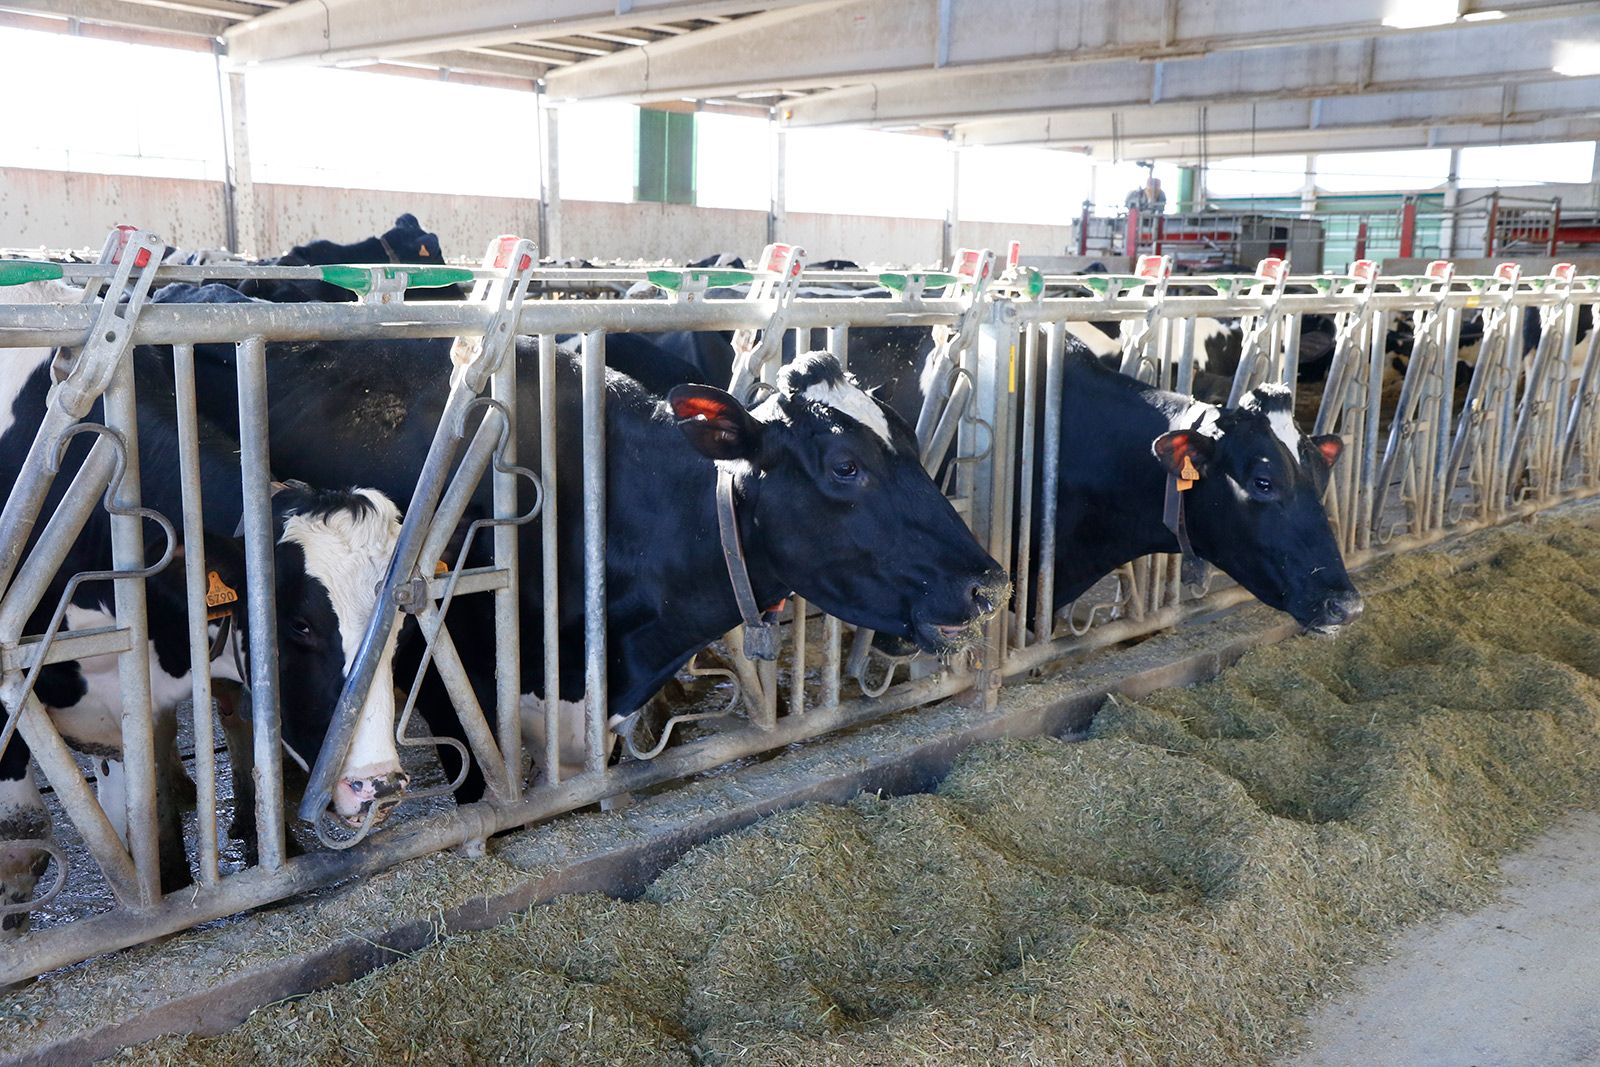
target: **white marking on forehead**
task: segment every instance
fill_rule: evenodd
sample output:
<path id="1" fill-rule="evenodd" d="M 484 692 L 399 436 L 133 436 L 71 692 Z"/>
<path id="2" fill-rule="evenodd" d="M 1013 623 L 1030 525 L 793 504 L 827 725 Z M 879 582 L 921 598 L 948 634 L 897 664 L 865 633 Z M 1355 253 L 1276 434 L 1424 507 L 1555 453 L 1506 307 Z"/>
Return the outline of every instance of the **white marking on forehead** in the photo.
<path id="1" fill-rule="evenodd" d="M 374 505 L 360 514 L 345 508 L 320 516 L 291 515 L 285 522 L 281 541 L 299 545 L 304 554 L 307 574 L 322 583 L 327 592 L 338 621 L 344 657 L 344 670 L 348 672 L 376 601 L 376 588 L 383 576 L 398 535 L 400 521 L 398 509 L 388 497 L 372 488 L 355 490 Z"/>
<path id="2" fill-rule="evenodd" d="M 847 382 L 827 381 L 815 383 L 806 388 L 802 394 L 805 398 L 832 408 L 860 423 L 879 437 L 886 447 L 892 447 L 889 425 L 882 409 L 874 400 L 857 387 Z"/>
<path id="3" fill-rule="evenodd" d="M 1273 433 L 1284 445 L 1295 464 L 1300 462 L 1299 449 L 1300 432 L 1294 424 L 1291 411 L 1276 410 L 1269 413 L 1268 420 Z"/>

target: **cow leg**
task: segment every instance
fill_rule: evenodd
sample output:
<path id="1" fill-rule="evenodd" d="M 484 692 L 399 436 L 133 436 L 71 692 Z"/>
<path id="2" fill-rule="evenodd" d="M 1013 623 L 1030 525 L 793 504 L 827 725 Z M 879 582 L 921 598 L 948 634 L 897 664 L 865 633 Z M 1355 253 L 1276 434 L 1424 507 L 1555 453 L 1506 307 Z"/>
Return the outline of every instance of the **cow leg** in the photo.
<path id="1" fill-rule="evenodd" d="M 52 837 L 51 821 L 28 764 L 28 752 L 20 737 L 13 737 L 7 753 L 0 760 L 0 904 L 20 904 L 32 899 L 50 861 L 49 853 L 26 843 L 30 841 L 49 842 Z M 18 936 L 27 930 L 29 913 L 24 911 L 0 916 L 0 940 Z"/>
<path id="2" fill-rule="evenodd" d="M 242 692 L 234 686 L 213 680 L 213 694 L 228 756 L 232 781 L 233 815 L 228 832 L 230 837 L 243 842 L 247 862 L 253 865 L 258 862 L 254 817 L 256 802 L 253 751 L 253 728 L 249 716 L 249 705 L 244 701 Z"/>
<path id="3" fill-rule="evenodd" d="M 161 885 L 163 893 L 173 892 L 191 884 L 192 876 L 188 865 L 182 826 L 182 814 L 186 797 L 192 805 L 195 795 L 195 788 L 177 755 L 176 720 L 175 708 L 156 709 L 153 725 L 156 757 L 156 783 Z"/>

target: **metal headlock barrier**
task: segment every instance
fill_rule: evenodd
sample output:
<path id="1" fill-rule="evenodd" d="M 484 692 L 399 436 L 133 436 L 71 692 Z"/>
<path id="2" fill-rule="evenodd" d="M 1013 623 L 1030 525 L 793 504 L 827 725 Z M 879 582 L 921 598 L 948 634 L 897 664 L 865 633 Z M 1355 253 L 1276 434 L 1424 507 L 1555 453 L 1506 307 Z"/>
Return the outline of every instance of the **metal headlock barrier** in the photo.
<path id="1" fill-rule="evenodd" d="M 48 407 L 0 519 L 0 698 L 8 712 L 0 747 L 21 737 L 95 867 L 69 875 L 104 881 L 115 907 L 90 917 L 57 916 L 0 936 L 0 985 L 453 846 L 480 852 L 489 835 L 873 718 L 959 696 L 980 716 L 993 709 L 1001 686 L 1075 652 L 1146 633 L 1245 597 L 1240 588 L 1186 589 L 1179 556 L 1150 556 L 1119 569 L 1111 593 L 1052 611 L 1062 405 L 1021 403 L 1018 396 L 1061 395 L 1070 323 L 1125 322 L 1122 369 L 1165 388 L 1193 392 L 1198 318 L 1239 319 L 1242 349 L 1229 398 L 1268 380 L 1297 387 L 1302 321 L 1311 314 L 1332 320 L 1334 344 L 1312 432 L 1340 434 L 1346 446 L 1324 499 L 1349 563 L 1600 491 L 1600 330 L 1577 343 L 1579 307 L 1600 303 L 1600 281 L 1561 267 L 1541 278 L 1505 266 L 1492 277 L 1457 277 L 1445 262 L 1416 277 L 1384 277 L 1367 261 L 1345 276 L 1294 276 L 1275 260 L 1244 276 L 1174 277 L 1164 257 L 1146 257 L 1133 275 L 1048 276 L 982 250 L 963 250 L 947 271 L 805 273 L 799 248 L 770 246 L 750 271 L 541 271 L 529 241 L 496 238 L 478 268 L 162 266 L 153 234 L 119 230 L 96 265 L 0 261 L 0 349 L 53 348 Z M 791 596 L 777 621 L 771 658 L 747 662 L 739 634 L 729 635 L 722 667 L 691 661 L 689 672 L 733 680 L 727 708 L 672 716 L 654 744 L 634 743 L 631 720 L 612 724 L 606 704 L 605 349 L 610 332 L 735 331 L 735 388 L 774 382 L 787 331 L 797 352 L 824 346 L 849 365 L 852 329 L 885 325 L 931 330 L 929 391 L 916 425 L 923 458 L 987 552 L 1033 587 L 988 624 L 980 647 L 949 663 L 918 656 L 902 681 L 865 634 Z M 297 813 L 326 846 L 292 856 L 286 838 L 274 612 L 268 389 L 274 341 L 452 337 L 449 396 L 343 692 Z M 235 346 L 248 587 L 248 671 L 259 862 L 236 869 L 222 862 L 202 533 L 194 359 L 199 343 Z M 546 700 L 544 751 L 522 752 L 519 627 L 535 625 L 544 649 L 544 693 L 560 693 L 559 620 L 552 595 L 537 618 L 520 618 L 517 525 L 540 523 L 545 581 L 555 577 L 558 473 L 554 409 L 518 411 L 517 374 L 533 374 L 553 397 L 561 337 L 576 337 L 581 376 L 585 716 L 582 771 L 562 776 L 557 700 Z M 414 616 L 488 785 L 483 801 L 408 819 L 404 793 L 372 805 L 359 829 L 333 828 L 326 812 L 368 686 L 392 683 L 404 695 L 395 726 L 401 745 L 451 743 L 406 736 L 416 679 L 375 677 L 381 653 L 402 613 Z M 198 814 L 192 888 L 162 895 L 144 582 L 184 544 Z M 118 656 L 127 812 L 105 813 L 33 685 L 43 664 Z M 142 507 L 131 349 L 143 344 L 173 346 L 184 515 L 159 517 Z M 116 625 L 82 632 L 62 628 L 62 605 L 41 603 L 84 523 L 102 505 L 110 514 L 113 566 L 102 577 L 115 583 Z M 153 284 L 244 276 L 332 281 L 360 297 L 350 304 L 153 304 Z M 452 602 L 493 597 L 497 678 L 492 716 L 473 693 L 448 630 Z M 62 847 L 22 838 L 0 848 L 38 848 L 58 869 L 10 913 L 45 908 L 69 877 Z M 84 433 L 94 442 L 54 512 L 44 509 L 66 441 Z M 1483 332 L 1464 397 L 1455 395 L 1462 320 L 1481 315 Z M 453 561 L 446 551 L 483 479 L 492 483 L 493 516 L 475 521 Z M 1411 318 L 1413 344 L 1395 397 L 1388 334 L 1397 316 Z M 84 287 L 81 296 L 18 303 L 13 286 L 61 281 Z M 406 288 L 467 283 L 470 298 L 407 305 Z M 518 456 L 516 424 L 535 420 L 539 454 Z M 467 568 L 467 547 L 483 532 L 493 564 Z M 656 294 L 642 299 L 593 298 L 642 281 Z M 538 339 L 531 366 L 511 358 L 518 335 Z M 147 521 L 163 530 L 165 554 L 146 559 Z M 1542 327 L 1532 352 L 1521 342 L 1529 315 Z M 697 720 L 692 739 L 668 747 L 668 736 Z M 44 633 L 26 632 L 39 611 L 54 615 Z M 104 424 L 83 421 L 103 397 Z"/>

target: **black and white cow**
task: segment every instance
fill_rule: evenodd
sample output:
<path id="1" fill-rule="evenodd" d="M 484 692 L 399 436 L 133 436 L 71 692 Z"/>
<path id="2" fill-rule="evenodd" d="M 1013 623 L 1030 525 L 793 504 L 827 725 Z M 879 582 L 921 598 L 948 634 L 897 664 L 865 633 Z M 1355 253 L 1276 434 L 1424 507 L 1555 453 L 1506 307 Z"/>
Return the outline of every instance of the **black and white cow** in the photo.
<path id="1" fill-rule="evenodd" d="M 407 213 L 396 218 L 394 227 L 384 233 L 345 245 L 321 238 L 293 248 L 283 256 L 260 261 L 260 265 L 296 266 L 346 264 L 402 264 L 445 265 L 438 236 L 423 229 L 414 215 Z M 331 302 L 352 301 L 357 298 L 349 291 L 322 281 L 246 279 L 237 286 L 243 294 L 277 303 L 296 302 Z M 441 300 L 458 299 L 463 295 L 457 285 L 435 288 L 413 288 L 406 291 L 406 300 Z"/>
<path id="2" fill-rule="evenodd" d="M 1163 523 L 1165 473 L 1158 471 L 1152 448 L 1158 436 L 1170 429 L 1169 416 L 1202 420 L 1207 439 L 1196 446 L 1216 453 L 1208 462 L 1227 472 L 1188 493 L 1196 552 L 1269 605 L 1288 612 L 1311 631 L 1332 632 L 1359 613 L 1361 603 L 1347 575 L 1320 499 L 1329 469 L 1339 453 L 1338 437 L 1305 438 L 1295 426 L 1287 390 L 1266 385 L 1248 394 L 1238 410 L 1225 412 L 1214 404 L 1158 390 L 1107 368 L 1086 349 L 1069 341 L 1062 395 L 1047 400 L 1062 406 L 1061 480 L 1057 528 L 1058 570 L 1054 608 L 1059 609 L 1121 565 L 1146 553 L 1177 551 L 1175 539 Z M 922 329 L 851 330 L 851 366 L 860 379 L 908 420 L 917 417 L 925 385 L 921 378 L 931 341 L 909 344 Z M 670 375 L 687 361 L 657 351 L 653 371 L 659 384 L 671 385 Z M 1241 471 L 1246 455 L 1259 462 L 1272 488 L 1252 495 L 1255 480 Z M 1117 485 L 1134 486 L 1153 479 L 1152 485 L 1110 503 L 1099 497 Z M 695 374 L 728 374 L 720 365 L 693 368 Z M 628 358 L 642 364 L 653 357 L 643 347 Z"/>
<path id="3" fill-rule="evenodd" d="M 273 495 L 281 702 L 285 741 L 300 752 L 315 751 L 337 698 L 349 658 L 375 606 L 374 585 L 387 563 L 400 522 L 394 504 L 373 490 L 321 491 L 296 483 Z M 176 705 L 190 696 L 187 603 L 183 567 L 170 566 L 146 581 L 153 725 L 157 743 L 163 889 L 171 890 L 189 882 L 176 801 L 185 789 L 175 750 Z M 206 544 L 181 546 L 178 551 L 204 551 L 207 570 L 234 593 L 232 639 L 214 648 L 213 672 L 226 728 L 249 710 L 229 706 L 228 682 L 241 683 L 248 592 L 240 527 L 242 496 L 237 440 L 203 417 L 198 425 Z M 97 790 L 106 815 L 126 840 L 125 780 L 122 770 L 121 704 L 116 656 L 53 664 L 42 670 L 34 690 L 68 744 L 96 761 Z M 133 353 L 143 503 L 177 522 L 182 512 L 173 380 L 169 360 L 145 349 Z M 44 411 L 51 380 L 48 349 L 9 350 L 0 367 L 0 484 L 13 485 Z M 29 749 L 18 734 L 0 758 L 0 839 L 48 837 L 50 826 L 29 768 Z M 341 777 L 340 813 L 355 820 L 376 795 L 404 785 L 392 736 L 369 727 Z M 110 568 L 110 515 L 96 508 L 30 622 L 28 633 L 42 632 L 74 573 Z M 0 849 L 0 903 L 27 900 L 44 868 L 44 852 L 31 848 Z M 109 582 L 81 583 L 65 615 L 64 626 L 78 629 L 111 624 L 114 609 Z M 57 283 L 0 289 L 4 302 L 77 302 L 78 291 Z M 44 507 L 57 507 L 90 446 L 81 434 L 72 441 Z M 393 687 L 382 686 L 362 710 L 362 724 L 393 722 Z M 147 522 L 147 559 L 153 562 L 163 550 L 163 534 Z M 236 836 L 249 826 L 249 809 L 236 806 Z M 25 915 L 7 916 L 3 928 L 19 929 Z M 100 422 L 102 406 L 97 402 L 88 421 Z M 235 785 L 248 796 L 248 774 Z"/>
<path id="4" fill-rule="evenodd" d="M 1332 633 L 1361 614 L 1362 602 L 1348 576 L 1320 498 L 1342 446 L 1338 436 L 1306 437 L 1294 424 L 1289 390 L 1266 384 L 1248 393 L 1238 408 L 1226 411 L 1180 394 L 1162 391 L 1106 368 L 1086 352 L 1074 350 L 1066 356 L 1062 396 L 1045 400 L 1062 407 L 1056 528 L 1054 611 L 1064 607 L 1121 565 L 1148 553 L 1180 551 L 1177 540 L 1164 521 L 1169 476 L 1191 472 L 1198 477 L 1183 496 L 1185 524 L 1196 555 L 1222 569 L 1264 603 L 1285 611 L 1312 632 Z"/>
<path id="5" fill-rule="evenodd" d="M 778 390 L 750 408 L 710 385 L 680 385 L 662 399 L 623 374 L 608 373 L 606 392 L 608 713 L 615 719 L 637 710 L 698 650 L 741 622 L 719 542 L 714 493 L 719 468 L 733 472 L 741 537 L 755 594 L 763 607 L 796 593 L 846 621 L 908 638 L 931 652 L 950 652 L 975 640 L 981 622 L 1004 602 L 1007 581 L 920 466 L 913 434 L 895 413 L 860 390 L 829 354 L 807 354 L 783 372 Z M 358 341 L 271 346 L 272 464 L 281 472 L 319 482 L 358 481 L 376 486 L 403 504 L 408 501 L 448 391 L 448 341 Z M 580 377 L 576 361 L 563 357 L 557 372 L 560 664 L 564 705 L 584 698 Z M 542 725 L 543 652 L 539 622 L 544 602 L 539 523 L 520 527 L 524 723 Z M 482 597 L 462 597 L 451 607 L 450 629 L 486 708 L 493 708 L 492 613 Z M 224 423 L 233 417 L 231 349 L 202 349 L 197 355 L 211 377 L 199 392 Z M 440 683 L 430 674 L 418 706 L 437 733 L 460 737 L 462 732 Z M 519 450 L 537 455 L 538 375 L 520 374 Z M 474 768 L 457 796 L 467 801 L 482 795 L 484 781 Z M 404 641 L 398 665 L 403 679 L 416 659 L 411 642 Z M 468 518 L 489 510 L 488 489 L 482 486 Z M 518 345 L 518 361 L 536 366 L 532 340 Z M 454 750 L 440 748 L 448 775 L 460 769 Z"/>

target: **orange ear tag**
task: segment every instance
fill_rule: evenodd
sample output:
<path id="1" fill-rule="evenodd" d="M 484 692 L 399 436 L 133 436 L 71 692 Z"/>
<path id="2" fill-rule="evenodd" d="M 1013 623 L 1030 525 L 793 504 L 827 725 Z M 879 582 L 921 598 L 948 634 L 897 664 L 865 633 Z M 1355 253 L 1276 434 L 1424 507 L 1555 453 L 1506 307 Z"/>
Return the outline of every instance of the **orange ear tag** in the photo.
<path id="1" fill-rule="evenodd" d="M 1188 490 L 1199 478 L 1199 473 L 1188 454 L 1183 456 L 1182 466 L 1179 473 L 1179 478 L 1177 487 L 1180 492 Z"/>
<path id="2" fill-rule="evenodd" d="M 217 571 L 208 571 L 208 586 L 205 598 L 208 620 L 218 620 L 230 614 L 232 609 L 226 606 L 237 602 L 239 598 L 237 592 L 223 581 Z"/>
<path id="3" fill-rule="evenodd" d="M 437 577 L 448 573 L 449 569 L 447 565 L 441 560 L 436 562 L 434 575 Z"/>
<path id="4" fill-rule="evenodd" d="M 428 250 L 426 246 L 419 246 L 418 253 L 419 257 L 426 258 L 431 258 L 431 254 Z"/>

